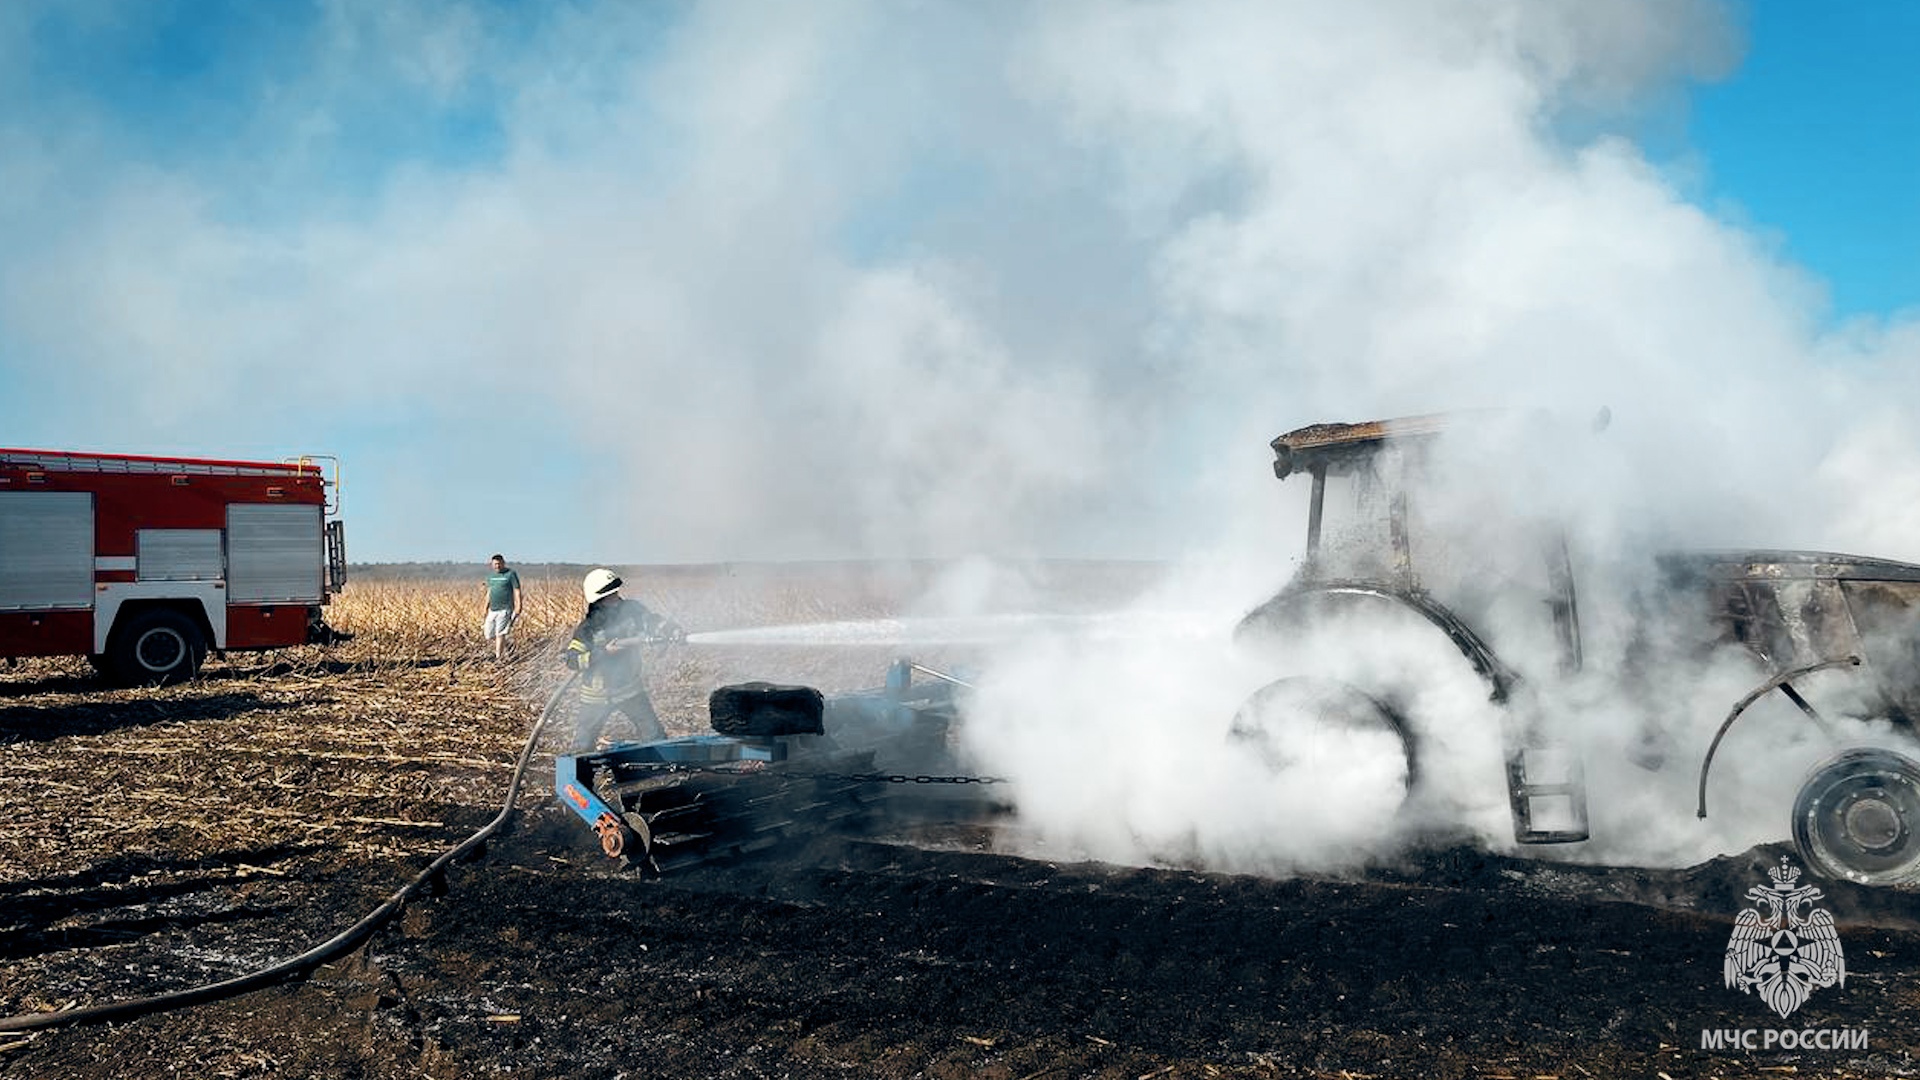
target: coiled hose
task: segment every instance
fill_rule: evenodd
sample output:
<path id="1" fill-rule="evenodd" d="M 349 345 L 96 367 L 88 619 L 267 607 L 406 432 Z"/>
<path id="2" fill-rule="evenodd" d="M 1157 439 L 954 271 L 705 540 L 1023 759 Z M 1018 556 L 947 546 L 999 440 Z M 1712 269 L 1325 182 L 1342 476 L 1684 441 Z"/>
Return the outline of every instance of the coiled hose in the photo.
<path id="1" fill-rule="evenodd" d="M 560 699 L 579 677 L 576 672 L 555 689 L 547 700 L 519 756 L 501 810 L 489 823 L 454 847 L 447 850 L 378 907 L 344 931 L 302 953 L 274 965 L 222 981 L 155 996 L 61 1011 L 22 1014 L 0 1018 L 0 1034 L 90 1023 L 113 1022 L 214 1001 L 304 977 L 314 969 L 353 951 L 404 909 L 405 903 L 429 883 L 441 879 L 447 866 L 482 847 L 512 815 L 519 790 L 539 738 Z"/>

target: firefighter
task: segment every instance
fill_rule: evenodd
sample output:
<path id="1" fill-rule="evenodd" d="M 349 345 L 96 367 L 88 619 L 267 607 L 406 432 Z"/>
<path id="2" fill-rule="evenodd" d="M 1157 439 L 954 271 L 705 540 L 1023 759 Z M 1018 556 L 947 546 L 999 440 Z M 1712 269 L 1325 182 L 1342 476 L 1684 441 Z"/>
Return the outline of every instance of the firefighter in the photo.
<path id="1" fill-rule="evenodd" d="M 647 692 L 640 645 L 649 640 L 684 641 L 686 632 L 675 622 L 620 594 L 624 581 L 610 569 L 598 568 L 586 574 L 581 587 L 587 604 L 586 616 L 576 628 L 564 656 L 568 666 L 581 674 L 573 753 L 592 753 L 612 712 L 624 713 L 643 740 L 659 740 L 666 736 Z"/>

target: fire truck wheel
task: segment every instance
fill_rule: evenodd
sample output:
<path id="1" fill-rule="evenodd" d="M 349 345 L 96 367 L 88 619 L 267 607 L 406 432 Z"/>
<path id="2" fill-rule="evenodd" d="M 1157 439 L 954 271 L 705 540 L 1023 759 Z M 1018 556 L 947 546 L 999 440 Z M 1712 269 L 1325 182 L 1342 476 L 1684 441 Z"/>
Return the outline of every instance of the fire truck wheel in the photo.
<path id="1" fill-rule="evenodd" d="M 198 629 L 190 619 L 176 612 L 161 610 L 138 615 L 117 631 L 110 647 L 109 659 L 117 680 L 128 685 L 163 685 L 179 682 L 192 677 L 205 653 L 205 644 Z"/>

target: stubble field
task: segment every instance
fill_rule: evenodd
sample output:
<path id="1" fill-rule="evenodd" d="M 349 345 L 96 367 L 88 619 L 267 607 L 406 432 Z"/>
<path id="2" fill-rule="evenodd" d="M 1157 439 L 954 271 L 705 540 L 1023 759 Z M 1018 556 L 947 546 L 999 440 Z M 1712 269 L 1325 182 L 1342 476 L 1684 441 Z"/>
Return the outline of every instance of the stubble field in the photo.
<path id="1" fill-rule="evenodd" d="M 1764 849 L 1677 873 L 1559 867 L 1452 849 L 1429 851 L 1350 880 L 1275 880 L 1006 856 L 984 826 L 798 845 L 781 853 L 652 881 L 614 870 L 579 823 L 551 800 L 546 756 L 537 756 L 510 832 L 352 955 L 298 982 L 122 1023 L 0 1035 L 0 1075 L 30 1077 L 294 1076 L 1179 1077 L 1913 1075 L 1920 1009 L 1920 915 L 1909 893 L 1828 888 L 1850 959 L 1847 985 L 1821 991 L 1787 1024 L 1722 984 L 1719 963 L 1734 912 L 1775 852 Z M 479 571 L 465 577 L 363 576 L 328 612 L 331 623 L 358 636 L 345 646 L 227 657 L 179 688 L 109 690 L 82 661 L 31 662 L 0 673 L 0 1015 L 46 1012 L 180 989 L 265 966 L 340 931 L 494 813 L 539 704 L 562 675 L 555 655 L 580 610 L 572 571 L 527 575 L 528 605 L 508 664 L 493 664 L 479 638 Z M 695 631 L 897 615 L 929 586 L 930 567 L 673 567 L 628 575 L 631 593 Z M 877 683 L 890 649 L 661 646 L 648 652 L 655 700 L 672 734 L 699 730 L 711 687 L 754 677 L 845 690 Z M 1866 1029 L 1866 1051 L 1700 1051 L 1702 1028 Z M 1119 601 L 1144 584 L 1143 567 L 1052 567 L 1042 591 L 1071 606 Z"/>

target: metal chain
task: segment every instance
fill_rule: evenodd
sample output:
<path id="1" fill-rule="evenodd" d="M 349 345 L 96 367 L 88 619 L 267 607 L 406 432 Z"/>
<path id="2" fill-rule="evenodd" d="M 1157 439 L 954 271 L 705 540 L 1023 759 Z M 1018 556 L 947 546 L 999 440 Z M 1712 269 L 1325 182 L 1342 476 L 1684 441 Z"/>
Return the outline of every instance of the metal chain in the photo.
<path id="1" fill-rule="evenodd" d="M 1005 777 L 959 775 L 917 775 L 870 773 L 846 774 L 824 773 L 789 773 L 782 775 L 856 783 L 929 784 L 996 784 L 1009 782 Z"/>

